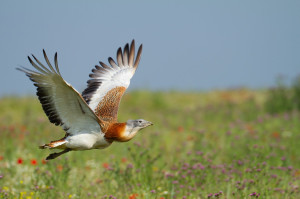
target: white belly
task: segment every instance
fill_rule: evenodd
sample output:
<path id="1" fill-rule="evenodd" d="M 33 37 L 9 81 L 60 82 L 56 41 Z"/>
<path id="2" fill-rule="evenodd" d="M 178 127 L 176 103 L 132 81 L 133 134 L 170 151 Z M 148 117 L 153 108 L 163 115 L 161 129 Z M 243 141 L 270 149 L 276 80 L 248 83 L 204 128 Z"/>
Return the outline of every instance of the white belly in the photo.
<path id="1" fill-rule="evenodd" d="M 98 149 L 102 149 L 108 147 L 111 143 L 107 141 L 106 140 L 103 133 L 84 133 L 80 134 L 76 134 L 68 137 L 65 139 L 67 140 L 66 147 L 70 148 L 74 150 L 83 150 Z"/>

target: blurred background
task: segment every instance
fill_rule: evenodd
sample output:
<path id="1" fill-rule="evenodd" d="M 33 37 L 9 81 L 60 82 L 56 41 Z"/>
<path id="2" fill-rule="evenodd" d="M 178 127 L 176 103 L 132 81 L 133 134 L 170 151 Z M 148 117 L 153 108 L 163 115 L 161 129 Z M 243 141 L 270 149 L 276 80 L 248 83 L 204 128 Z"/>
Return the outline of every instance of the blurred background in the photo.
<path id="1" fill-rule="evenodd" d="M 154 1 L 148 2 L 130 1 L 21 1 L 0 1 L 0 41 L 1 70 L 0 77 L 0 96 L 34 94 L 35 90 L 28 78 L 14 68 L 21 66 L 31 67 L 26 56 L 33 54 L 43 62 L 42 49 L 46 50 L 50 61 L 57 50 L 59 64 L 63 77 L 80 92 L 86 87 L 86 81 L 91 70 L 100 60 L 106 63 L 109 56 L 115 57 L 117 48 L 135 39 L 137 45 L 144 44 L 140 68 L 132 80 L 130 89 L 168 90 L 201 91 L 216 89 L 226 89 L 246 87 L 252 89 L 268 88 L 276 84 L 276 78 L 279 74 L 286 79 L 288 83 L 300 73 L 300 1 L 250 1 L 246 2 L 234 1 L 174 1 L 170 2 Z"/>

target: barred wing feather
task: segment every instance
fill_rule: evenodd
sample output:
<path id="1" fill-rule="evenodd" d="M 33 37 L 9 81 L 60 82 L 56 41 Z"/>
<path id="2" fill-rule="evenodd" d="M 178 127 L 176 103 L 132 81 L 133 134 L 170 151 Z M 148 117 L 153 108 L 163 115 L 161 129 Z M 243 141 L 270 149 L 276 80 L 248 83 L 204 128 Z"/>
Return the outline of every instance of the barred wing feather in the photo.
<path id="1" fill-rule="evenodd" d="M 34 55 L 31 56 L 35 59 L 36 63 L 29 57 L 28 58 L 30 62 L 37 71 L 35 71 L 25 68 L 16 68 L 25 73 L 34 83 L 37 88 L 37 94 L 40 101 L 42 105 L 43 109 L 51 122 L 62 127 L 67 133 L 73 134 L 85 132 L 91 132 L 93 131 L 100 132 L 99 118 L 98 118 L 86 103 L 80 94 L 69 84 L 63 79 L 59 71 L 56 52 L 54 59 L 55 66 L 55 70 L 51 65 L 47 56 L 44 50 L 43 51 L 44 57 L 48 66 L 49 67 L 45 67 Z"/>
<path id="2" fill-rule="evenodd" d="M 129 86 L 130 80 L 134 74 L 138 66 L 141 55 L 142 49 L 142 45 L 138 48 L 136 59 L 135 58 L 135 45 L 134 40 L 131 43 L 130 48 L 128 42 L 125 46 L 123 52 L 121 48 L 118 49 L 117 54 L 117 63 L 110 57 L 108 58 L 109 66 L 102 62 L 99 62 L 100 66 L 96 65 L 92 72 L 90 75 L 91 79 L 87 81 L 88 85 L 86 89 L 81 93 L 86 102 L 99 118 L 100 120 L 110 122 L 117 122 L 117 115 L 120 101 L 124 93 Z"/>

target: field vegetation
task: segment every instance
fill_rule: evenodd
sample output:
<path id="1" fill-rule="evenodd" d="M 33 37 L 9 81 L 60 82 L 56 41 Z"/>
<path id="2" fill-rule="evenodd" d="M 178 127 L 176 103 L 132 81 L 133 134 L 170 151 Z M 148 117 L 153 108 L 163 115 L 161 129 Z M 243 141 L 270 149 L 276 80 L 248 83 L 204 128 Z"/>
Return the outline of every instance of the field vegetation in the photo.
<path id="1" fill-rule="evenodd" d="M 70 152 L 54 160 L 47 161 L 43 159 L 49 154 L 49 150 L 39 150 L 38 146 L 64 136 L 63 130 L 49 123 L 36 97 L 4 97 L 0 99 L 0 198 L 98 198 L 161 199 L 184 198 L 247 198 L 281 199 L 300 198 L 299 186 L 300 182 L 300 114 L 297 103 L 296 91 L 289 88 L 283 88 L 284 92 L 277 87 L 270 91 L 253 91 L 245 89 L 205 92 L 159 92 L 137 91 L 129 92 L 123 97 L 119 113 L 119 121 L 142 118 L 153 122 L 154 126 L 149 127 L 140 132 L 134 139 L 126 143 L 113 143 L 108 149 L 79 152 Z M 295 100 L 289 106 L 283 105 L 291 99 Z M 282 103 L 278 105 L 279 98 L 287 97 Z"/>

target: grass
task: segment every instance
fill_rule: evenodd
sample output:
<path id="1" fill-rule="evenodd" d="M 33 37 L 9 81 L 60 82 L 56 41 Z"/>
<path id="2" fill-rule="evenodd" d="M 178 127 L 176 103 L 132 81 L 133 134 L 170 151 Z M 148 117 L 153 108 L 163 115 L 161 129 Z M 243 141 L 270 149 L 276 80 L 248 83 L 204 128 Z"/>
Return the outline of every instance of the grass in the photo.
<path id="1" fill-rule="evenodd" d="M 153 92 L 139 91 L 128 93 L 123 98 L 119 113 L 119 121 L 142 118 L 153 122 L 154 125 L 142 131 L 132 140 L 126 143 L 113 143 L 108 149 L 79 152 L 71 152 L 57 159 L 47 162 L 43 160 L 50 152 L 46 150 L 39 150 L 37 146 L 62 137 L 64 133 L 60 128 L 49 123 L 36 97 L 19 98 L 15 97 L 0 98 L 0 198 L 123 198 L 136 199 L 143 198 L 147 199 L 196 198 L 252 198 L 281 199 L 300 198 L 299 188 L 300 178 L 300 152 L 299 148 L 300 132 L 300 112 L 292 110 L 278 114 L 269 114 L 264 107 L 267 93 L 261 91 L 235 90 L 232 91 L 217 91 L 206 93 Z"/>

